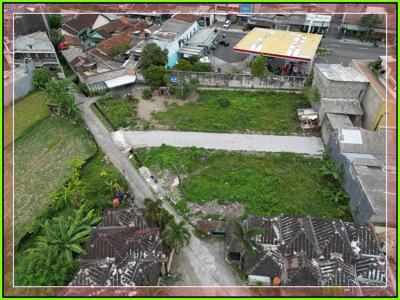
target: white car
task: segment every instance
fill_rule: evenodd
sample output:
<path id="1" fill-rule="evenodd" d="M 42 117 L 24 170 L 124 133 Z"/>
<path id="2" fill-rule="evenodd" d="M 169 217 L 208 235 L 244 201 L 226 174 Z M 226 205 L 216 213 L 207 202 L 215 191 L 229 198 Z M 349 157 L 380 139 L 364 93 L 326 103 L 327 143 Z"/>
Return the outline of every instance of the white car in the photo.
<path id="1" fill-rule="evenodd" d="M 228 29 L 231 23 L 231 21 L 229 20 L 225 20 L 223 27 L 224 29 Z"/>

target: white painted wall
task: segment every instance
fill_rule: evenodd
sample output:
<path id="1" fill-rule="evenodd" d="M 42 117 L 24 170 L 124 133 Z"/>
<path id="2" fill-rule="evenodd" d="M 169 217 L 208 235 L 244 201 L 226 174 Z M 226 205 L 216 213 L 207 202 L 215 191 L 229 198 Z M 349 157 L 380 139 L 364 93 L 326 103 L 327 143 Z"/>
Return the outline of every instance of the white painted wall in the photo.
<path id="1" fill-rule="evenodd" d="M 171 67 L 176 64 L 176 60 L 177 52 L 180 47 L 179 42 L 182 38 L 185 42 L 186 41 L 191 38 L 194 34 L 199 28 L 198 22 L 196 20 L 185 32 L 180 35 L 177 35 L 173 41 L 159 40 L 155 40 L 155 43 L 162 49 L 167 49 L 168 51 L 168 67 Z"/>

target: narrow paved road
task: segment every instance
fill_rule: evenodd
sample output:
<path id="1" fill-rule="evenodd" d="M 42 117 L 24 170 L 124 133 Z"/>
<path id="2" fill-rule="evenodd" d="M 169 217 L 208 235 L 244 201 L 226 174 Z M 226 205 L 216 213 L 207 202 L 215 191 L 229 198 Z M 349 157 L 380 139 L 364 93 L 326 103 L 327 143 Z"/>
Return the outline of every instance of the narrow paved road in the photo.
<path id="1" fill-rule="evenodd" d="M 141 176 L 132 166 L 128 159 L 116 146 L 113 141 L 109 132 L 91 109 L 90 107 L 91 99 L 87 98 L 80 94 L 76 94 L 76 100 L 80 103 L 79 107 L 81 111 L 82 116 L 100 148 L 106 153 L 111 162 L 125 177 L 130 186 L 135 190 L 135 199 L 136 199 L 142 202 L 145 198 L 153 198 L 152 192 L 146 181 Z"/>
<path id="2" fill-rule="evenodd" d="M 255 134 L 229 134 L 213 133 L 191 132 L 167 131 L 118 131 L 112 133 L 113 140 L 120 148 L 157 147 L 165 144 L 177 147 L 190 147 L 194 146 L 209 149 L 267 152 L 289 152 L 313 155 L 321 155 L 324 149 L 320 138 L 314 137 L 292 136 L 259 135 Z"/>
<path id="3" fill-rule="evenodd" d="M 213 251 L 206 242 L 201 240 L 192 234 L 189 245 L 183 248 L 175 259 L 178 264 L 182 264 L 179 269 L 182 273 L 181 276 L 185 277 L 184 282 L 189 286 L 241 286 L 246 285 L 240 279 L 233 269 L 224 259 L 219 253 Z M 125 175 L 129 185 L 135 190 L 135 202 L 142 207 L 144 198 L 153 198 L 153 195 L 147 183 L 131 164 L 125 154 L 120 151 L 114 143 L 110 134 L 88 105 L 96 99 L 91 98 L 87 98 L 80 94 L 76 94 L 76 99 L 80 104 L 81 114 L 99 146 L 105 153 L 116 168 Z M 168 202 L 164 201 L 163 205 L 174 217 L 176 222 L 182 221 L 183 219 Z M 227 287 L 225 295 L 230 295 L 229 290 Z M 188 227 L 193 230 L 194 228 L 189 225 Z"/>

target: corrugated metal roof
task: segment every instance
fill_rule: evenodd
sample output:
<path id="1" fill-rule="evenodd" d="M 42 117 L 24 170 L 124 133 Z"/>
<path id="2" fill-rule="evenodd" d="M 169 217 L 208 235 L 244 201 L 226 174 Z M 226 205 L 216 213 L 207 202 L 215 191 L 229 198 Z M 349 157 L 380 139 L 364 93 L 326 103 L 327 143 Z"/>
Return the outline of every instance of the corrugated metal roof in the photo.
<path id="1" fill-rule="evenodd" d="M 355 69 L 351 67 L 345 67 L 339 64 L 317 64 L 316 63 L 315 68 L 319 69 L 325 77 L 329 80 L 337 81 L 356 82 L 368 82 L 368 79 Z"/>
<path id="2" fill-rule="evenodd" d="M 106 84 L 108 88 L 112 88 L 128 84 L 133 83 L 136 81 L 136 76 L 132 75 L 125 75 L 109 80 L 105 81 L 105 85 Z"/>
<path id="3" fill-rule="evenodd" d="M 317 34 L 286 31 L 259 28 L 255 28 L 247 34 L 234 48 L 235 51 L 261 54 L 267 56 L 289 58 L 307 61 L 311 61 L 314 57 L 317 49 L 321 41 L 322 36 Z"/>

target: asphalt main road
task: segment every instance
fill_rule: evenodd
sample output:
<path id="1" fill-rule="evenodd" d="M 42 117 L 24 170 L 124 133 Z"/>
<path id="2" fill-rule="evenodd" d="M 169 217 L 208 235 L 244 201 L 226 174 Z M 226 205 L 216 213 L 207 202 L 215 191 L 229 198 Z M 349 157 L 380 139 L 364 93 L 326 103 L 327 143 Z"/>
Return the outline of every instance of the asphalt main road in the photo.
<path id="1" fill-rule="evenodd" d="M 218 43 L 216 46 L 216 50 L 211 50 L 211 55 L 228 63 L 233 63 L 243 61 L 250 55 L 233 51 L 233 47 L 246 35 L 246 32 L 242 32 L 225 30 L 220 29 L 217 36 L 215 40 L 218 42 L 222 40 L 229 42 L 230 45 L 226 47 Z M 223 35 L 224 34 L 227 36 L 223 37 Z"/>
<path id="2" fill-rule="evenodd" d="M 157 147 L 163 144 L 178 147 L 199 147 L 207 149 L 215 149 L 233 151 L 279 152 L 288 152 L 312 155 L 322 155 L 324 148 L 321 139 L 316 137 L 292 136 L 280 136 L 270 135 L 248 134 L 214 133 L 194 132 L 167 131 L 119 131 L 111 133 L 115 143 L 122 149 L 127 149 L 141 147 Z"/>
<path id="3" fill-rule="evenodd" d="M 373 60 L 378 58 L 378 56 L 382 56 L 386 55 L 386 47 L 376 47 L 367 45 L 352 43 L 346 43 L 334 38 L 324 38 L 321 43 L 321 47 L 330 49 L 330 54 L 318 56 L 315 62 L 318 63 L 343 64 L 345 66 L 349 66 L 349 65 L 353 59 L 369 59 Z"/>

